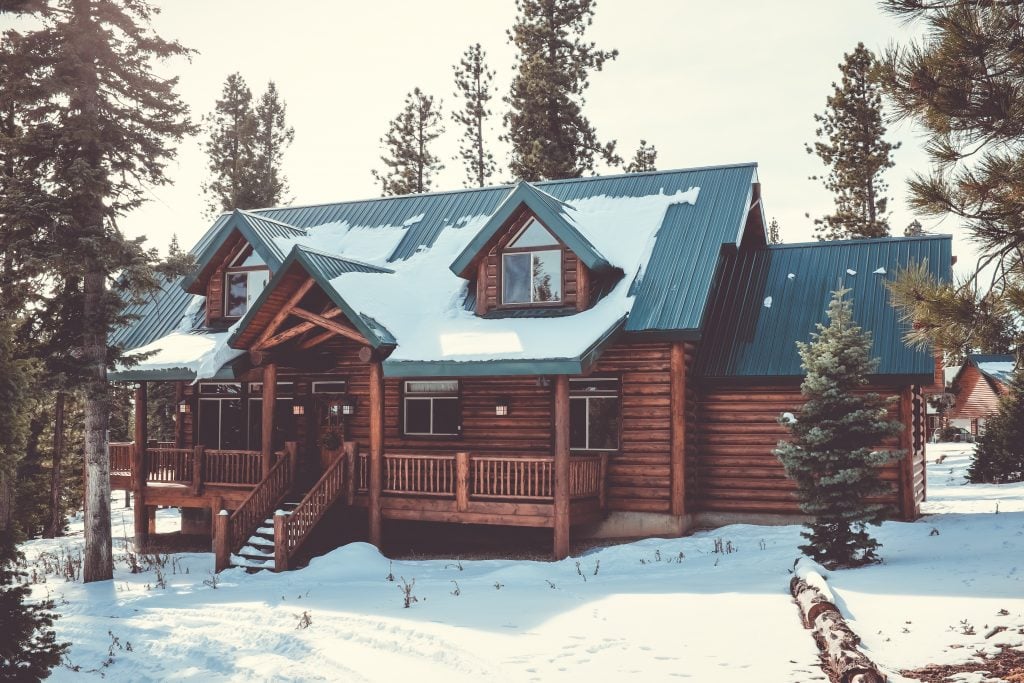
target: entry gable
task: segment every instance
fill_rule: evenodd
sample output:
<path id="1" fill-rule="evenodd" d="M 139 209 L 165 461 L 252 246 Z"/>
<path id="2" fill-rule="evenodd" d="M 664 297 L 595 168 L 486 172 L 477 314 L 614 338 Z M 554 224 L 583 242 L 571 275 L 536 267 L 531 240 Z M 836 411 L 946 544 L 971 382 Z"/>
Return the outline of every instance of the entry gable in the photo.
<path id="1" fill-rule="evenodd" d="M 297 350 L 308 349 L 334 336 L 341 336 L 375 348 L 395 345 L 395 337 L 372 318 L 353 309 L 331 284 L 332 280 L 347 273 L 376 273 L 383 277 L 392 274 L 391 270 L 335 256 L 296 244 L 255 303 L 241 320 L 228 342 L 232 348 L 263 352 L 287 343 Z"/>

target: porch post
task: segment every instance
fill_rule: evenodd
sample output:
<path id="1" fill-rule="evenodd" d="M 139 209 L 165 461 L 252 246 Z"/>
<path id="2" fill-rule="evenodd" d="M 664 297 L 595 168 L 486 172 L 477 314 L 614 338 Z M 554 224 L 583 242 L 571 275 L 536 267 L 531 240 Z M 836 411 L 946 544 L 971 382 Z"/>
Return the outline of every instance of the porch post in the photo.
<path id="1" fill-rule="evenodd" d="M 178 380 L 175 384 L 175 403 L 173 408 L 175 417 L 174 422 L 174 439 L 176 448 L 183 448 L 185 443 L 184 434 L 184 414 L 180 412 L 179 407 L 184 398 L 184 382 Z"/>
<path id="2" fill-rule="evenodd" d="M 556 375 L 555 381 L 554 420 L 555 433 L 554 437 L 553 528 L 553 559 L 558 560 L 568 557 L 570 548 L 569 487 L 570 454 L 569 445 L 569 381 L 567 375 Z"/>
<path id="3" fill-rule="evenodd" d="M 270 363 L 263 367 L 262 404 L 262 477 L 267 477 L 273 465 L 273 447 L 274 417 L 276 397 L 276 383 L 277 371 L 276 364 Z"/>
<path id="4" fill-rule="evenodd" d="M 141 553 L 148 543 L 149 523 L 145 498 L 145 491 L 147 478 L 146 465 L 146 449 L 148 440 L 147 423 L 147 382 L 139 382 L 136 387 L 134 395 L 134 460 L 132 470 L 132 487 L 134 494 L 134 507 L 133 514 L 136 551 Z"/>
<path id="5" fill-rule="evenodd" d="M 683 342 L 673 342 L 671 347 L 670 362 L 670 387 L 671 440 L 670 453 L 671 475 L 671 515 L 682 516 L 685 511 L 685 451 L 686 445 L 685 422 L 686 400 L 686 367 L 685 346 Z"/>
<path id="6" fill-rule="evenodd" d="M 382 539 L 381 498 L 383 473 L 384 407 L 384 387 L 382 367 L 380 360 L 373 360 L 370 365 L 369 376 L 369 470 L 368 514 L 369 522 L 369 537 L 370 543 L 380 548 Z"/>
<path id="7" fill-rule="evenodd" d="M 906 451 L 904 456 L 900 462 L 900 506 L 903 520 L 912 521 L 917 518 L 917 506 L 914 488 L 914 471 L 915 447 L 913 409 L 913 392 L 912 387 L 908 386 L 901 389 L 899 406 L 900 418 L 904 428 L 900 436 L 900 447 Z"/>

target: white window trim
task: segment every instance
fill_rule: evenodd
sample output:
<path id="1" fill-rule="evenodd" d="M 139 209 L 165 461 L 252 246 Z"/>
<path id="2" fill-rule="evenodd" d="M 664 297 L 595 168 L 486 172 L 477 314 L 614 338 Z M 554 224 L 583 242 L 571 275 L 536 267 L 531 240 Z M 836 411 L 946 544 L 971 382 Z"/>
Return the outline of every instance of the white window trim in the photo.
<path id="1" fill-rule="evenodd" d="M 425 392 L 421 394 L 414 393 L 410 395 L 407 387 L 411 382 L 418 383 L 429 383 L 431 380 L 407 380 L 403 385 L 403 401 L 402 410 L 403 422 L 402 427 L 404 436 L 459 436 L 461 432 L 461 418 L 455 432 L 439 432 L 435 431 L 421 432 L 408 431 L 408 415 L 407 402 L 411 400 L 428 401 L 430 410 L 429 415 L 429 424 L 432 431 L 434 428 L 434 400 L 454 400 L 458 406 L 459 396 L 459 384 L 456 380 L 456 389 L 452 392 L 437 392 L 432 394 Z"/>

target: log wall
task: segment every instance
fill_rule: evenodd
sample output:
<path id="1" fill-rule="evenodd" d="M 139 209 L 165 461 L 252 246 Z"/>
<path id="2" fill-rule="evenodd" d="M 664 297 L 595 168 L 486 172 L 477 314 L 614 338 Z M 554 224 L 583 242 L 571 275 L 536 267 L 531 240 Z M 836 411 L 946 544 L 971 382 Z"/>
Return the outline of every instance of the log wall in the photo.
<path id="1" fill-rule="evenodd" d="M 691 500 L 695 510 L 719 512 L 768 513 L 799 514 L 793 482 L 787 478 L 773 451 L 779 441 L 787 439 L 789 432 L 776 420 L 782 412 L 798 413 L 803 399 L 797 385 L 727 386 L 706 384 L 699 389 L 696 404 L 697 427 L 695 431 L 696 453 L 692 454 L 689 469 L 691 480 Z M 911 434 L 912 445 L 908 457 L 884 466 L 881 475 L 883 480 L 890 482 L 892 489 L 881 501 L 898 508 L 904 517 L 916 517 L 917 505 L 924 496 L 924 474 L 923 401 L 918 387 L 913 393 L 917 398 L 908 403 L 901 400 L 890 406 L 890 417 L 904 422 Z M 906 447 L 906 433 L 878 444 L 883 448 L 900 449 Z M 903 387 L 870 387 L 883 396 L 901 396 Z M 913 482 L 913 496 L 909 499 L 903 497 L 908 473 Z M 912 436 L 915 424 L 918 436 Z"/>

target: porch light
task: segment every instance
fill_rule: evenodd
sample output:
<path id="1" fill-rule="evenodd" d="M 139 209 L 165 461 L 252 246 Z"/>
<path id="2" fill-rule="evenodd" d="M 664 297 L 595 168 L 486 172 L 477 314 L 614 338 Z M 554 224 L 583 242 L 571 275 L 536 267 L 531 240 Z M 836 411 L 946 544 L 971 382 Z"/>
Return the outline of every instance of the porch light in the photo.
<path id="1" fill-rule="evenodd" d="M 182 400 L 178 405 L 178 412 L 182 414 L 190 414 L 191 410 L 189 402 L 186 400 Z"/>
<path id="2" fill-rule="evenodd" d="M 510 402 L 508 397 L 500 397 L 496 400 L 495 407 L 495 416 L 507 416 L 509 412 L 509 406 Z"/>
<path id="3" fill-rule="evenodd" d="M 356 397 L 346 397 L 342 405 L 342 411 L 343 415 L 354 415 L 357 402 Z"/>
<path id="4" fill-rule="evenodd" d="M 300 404 L 294 404 L 292 407 L 292 411 L 293 415 L 304 415 L 305 411 L 304 410 L 304 405 Z"/>

